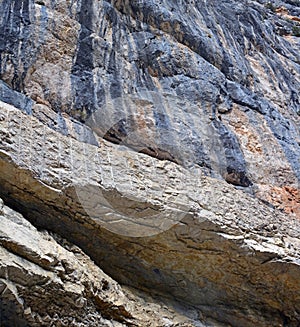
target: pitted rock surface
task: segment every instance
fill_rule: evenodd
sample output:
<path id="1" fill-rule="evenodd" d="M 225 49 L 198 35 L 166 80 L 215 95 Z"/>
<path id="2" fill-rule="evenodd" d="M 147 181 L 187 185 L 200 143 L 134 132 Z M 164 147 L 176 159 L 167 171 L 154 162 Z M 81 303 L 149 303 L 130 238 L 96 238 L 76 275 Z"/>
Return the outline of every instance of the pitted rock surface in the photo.
<path id="1" fill-rule="evenodd" d="M 299 239 L 300 221 L 269 207 L 252 196 L 239 191 L 229 184 L 205 176 L 200 170 L 191 172 L 172 162 L 155 159 L 146 155 L 126 150 L 99 138 L 100 146 L 88 145 L 54 131 L 36 119 L 7 104 L 2 103 L 1 128 L 1 196 L 12 206 L 19 209 L 35 226 L 58 233 L 83 249 L 107 273 L 121 283 L 152 292 L 190 306 L 210 318 L 234 326 L 253 326 L 257 324 L 268 327 L 270 320 L 278 327 L 288 322 L 288 326 L 297 326 L 299 319 Z M 160 214 L 160 220 L 155 219 L 155 214 Z M 154 176 L 153 169 L 160 172 Z"/>
<path id="2" fill-rule="evenodd" d="M 271 326 L 298 326 L 300 322 L 299 274 L 300 188 L 300 6 L 299 0 L 277 1 L 257 0 L 230 1 L 134 0 L 52 0 L 34 1 L 0 0 L 0 195 L 11 209 L 1 203 L 0 311 L 8 326 L 72 325 L 139 326 Z M 110 290 L 94 291 L 100 288 L 99 276 L 112 285 Z M 76 309 L 77 297 L 84 301 L 83 307 Z M 38 305 L 38 297 L 46 299 Z M 134 287 L 128 291 L 123 285 Z M 80 272 L 76 277 L 70 271 Z"/>
<path id="3" fill-rule="evenodd" d="M 158 158 L 174 161 L 186 167 L 196 166 L 212 176 L 222 178 L 235 185 L 252 188 L 256 196 L 277 206 L 291 206 L 291 201 L 280 203 L 274 199 L 273 187 L 299 189 L 300 171 L 299 163 L 300 153 L 299 116 L 300 112 L 299 25 L 299 1 L 241 1 L 237 4 L 233 1 L 94 1 L 28 1 L 24 2 L 1 0 L 0 5 L 2 15 L 0 68 L 2 100 L 32 112 L 43 121 L 66 134 L 72 134 L 64 120 L 63 112 L 91 126 L 100 135 L 116 143 L 121 143 Z M 299 214 L 299 201 L 292 201 L 294 207 L 287 212 Z M 86 143 L 95 141 L 87 136 Z M 18 97 L 14 92 L 22 92 Z"/>

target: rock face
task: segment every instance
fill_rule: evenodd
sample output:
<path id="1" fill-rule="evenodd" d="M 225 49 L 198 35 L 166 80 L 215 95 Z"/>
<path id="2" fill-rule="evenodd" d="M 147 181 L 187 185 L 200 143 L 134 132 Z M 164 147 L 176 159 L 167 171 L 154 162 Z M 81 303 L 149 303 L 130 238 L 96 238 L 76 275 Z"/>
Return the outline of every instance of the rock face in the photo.
<path id="1" fill-rule="evenodd" d="M 300 40 L 300 6 L 299 1 L 195 1 L 168 0 L 164 1 L 58 1 L 26 1 L 0 0 L 0 136 L 0 195 L 8 206 L 22 214 L 24 218 L 5 206 L 1 211 L 0 232 L 1 253 L 0 280 L 0 311 L 4 326 L 80 325 L 193 326 L 226 324 L 238 326 L 298 326 L 300 322 L 300 255 L 299 251 L 300 211 Z M 151 301 L 156 303 L 153 309 L 145 310 Z M 136 289 L 130 291 L 119 285 L 128 285 Z M 37 296 L 46 300 L 38 305 Z"/>
<path id="2" fill-rule="evenodd" d="M 216 177 L 221 176 L 230 183 L 246 187 L 254 184 L 256 194 L 265 200 L 278 204 L 272 197 L 273 187 L 278 187 L 283 193 L 285 187 L 297 189 L 300 177 L 299 160 L 299 97 L 299 3 L 277 1 L 272 5 L 265 1 L 242 1 L 238 5 L 233 1 L 194 1 L 185 3 L 181 1 L 28 1 L 24 3 L 2 0 L 0 9 L 3 14 L 1 20 L 1 76 L 6 85 L 2 85 L 4 101 L 32 110 L 50 125 L 54 124 L 64 132 L 68 133 L 60 113 L 66 113 L 93 127 L 99 134 L 117 143 L 123 143 L 154 156 L 175 161 L 187 166 L 196 165 Z M 27 101 L 8 96 L 7 86 L 26 95 Z M 58 114 L 53 117 L 49 112 L 50 108 Z M 297 206 L 292 211 L 300 212 Z"/>
<path id="3" fill-rule="evenodd" d="M 205 177 L 200 171 L 191 172 L 172 162 L 159 160 L 111 144 L 98 138 L 99 146 L 88 145 L 52 130 L 36 119 L 11 106 L 2 103 L 0 125 L 2 145 L 0 160 L 2 195 L 5 201 L 20 211 L 37 227 L 58 233 L 79 246 L 108 274 L 123 284 L 154 292 L 188 305 L 199 313 L 219 321 L 236 326 L 269 325 L 271 320 L 275 326 L 296 326 L 299 322 L 299 238 L 300 222 L 264 204 L 224 182 Z"/>
<path id="4" fill-rule="evenodd" d="M 143 298 L 133 294 L 128 288 L 123 289 L 90 260 L 80 249 L 57 236 L 46 232 L 37 231 L 32 225 L 19 214 L 3 205 L 4 201 L 0 200 L 1 212 L 0 240 L 1 246 L 0 267 L 0 318 L 1 326 L 109 326 L 164 326 L 171 323 L 177 326 L 191 326 L 193 321 L 171 310 L 166 310 L 166 303 L 155 301 L 149 297 Z"/>

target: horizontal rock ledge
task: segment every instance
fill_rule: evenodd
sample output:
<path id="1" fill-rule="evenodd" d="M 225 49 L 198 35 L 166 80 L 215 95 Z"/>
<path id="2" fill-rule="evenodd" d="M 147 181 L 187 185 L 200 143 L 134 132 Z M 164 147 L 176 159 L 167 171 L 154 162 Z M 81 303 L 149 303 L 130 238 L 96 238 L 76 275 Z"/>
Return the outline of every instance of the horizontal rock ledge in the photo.
<path id="1" fill-rule="evenodd" d="M 300 284 L 299 221 L 269 207 L 225 182 L 204 176 L 198 171 L 188 171 L 172 162 L 160 161 L 99 139 L 99 147 L 83 143 L 55 132 L 36 119 L 7 104 L 1 103 L 0 116 L 1 147 L 0 152 L 0 196 L 11 206 L 19 211 L 36 227 L 57 233 L 81 248 L 109 275 L 119 282 L 166 296 L 189 305 L 222 322 L 237 326 L 269 326 L 271 321 L 274 326 L 298 326 L 300 319 Z"/>

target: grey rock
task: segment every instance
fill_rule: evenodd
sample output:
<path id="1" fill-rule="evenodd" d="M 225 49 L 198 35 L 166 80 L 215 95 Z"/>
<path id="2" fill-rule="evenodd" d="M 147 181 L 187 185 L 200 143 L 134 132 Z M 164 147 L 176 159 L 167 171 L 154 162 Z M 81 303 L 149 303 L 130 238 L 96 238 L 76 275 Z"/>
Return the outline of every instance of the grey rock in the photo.
<path id="1" fill-rule="evenodd" d="M 34 102 L 23 94 L 12 89 L 2 81 L 0 79 L 0 100 L 4 102 L 12 105 L 20 109 L 28 114 L 32 114 L 32 107 Z"/>
<path id="2" fill-rule="evenodd" d="M 256 159 L 247 155 L 248 150 L 239 135 L 233 138 L 231 123 L 236 120 L 236 113 L 231 112 L 233 104 L 248 117 L 248 128 L 256 127 L 249 109 L 259 112 L 255 119 L 262 125 L 267 121 L 270 131 L 268 147 L 274 147 L 273 143 L 279 143 L 281 151 L 276 155 L 284 168 L 290 164 L 289 179 L 295 179 L 289 186 L 298 188 L 299 180 L 299 96 L 299 43 L 296 36 L 277 34 L 277 24 L 296 26 L 298 21 L 290 19 L 299 15 L 299 3 L 279 1 L 270 6 L 267 1 L 243 1 L 238 4 L 232 1 L 199 2 L 166 1 L 162 2 L 136 1 L 89 1 L 63 4 L 59 1 L 36 3 L 30 0 L 22 6 L 14 1 L 2 1 L 0 10 L 4 13 L 1 19 L 1 78 L 14 89 L 32 98 L 38 106 L 34 113 L 49 125 L 86 142 L 96 144 L 88 129 L 83 128 L 89 135 L 83 136 L 78 132 L 69 132 L 60 113 L 64 112 L 92 127 L 99 135 L 113 141 L 117 139 L 110 129 L 121 121 L 133 121 L 127 127 L 125 144 L 156 157 L 167 158 L 186 167 L 193 165 L 201 167 L 204 172 L 242 186 L 254 184 L 260 189 L 264 187 L 261 181 L 264 175 L 257 176 Z M 282 188 L 282 183 L 276 174 L 269 172 L 274 175 L 270 184 Z M 289 15 L 283 16 L 274 10 L 284 5 Z M 46 105 L 49 112 L 46 117 L 40 114 L 40 104 Z M 261 165 L 270 166 L 269 158 L 262 153 Z M 144 133 L 136 134 L 137 128 L 141 129 L 141 120 L 145 121 Z M 147 92 L 152 94 L 147 99 L 149 106 L 146 110 L 143 104 Z M 53 116 L 52 110 L 59 112 L 54 124 L 49 117 Z M 224 134 L 231 135 L 231 142 L 223 142 Z M 234 164 L 232 155 L 225 154 L 233 151 L 238 159 Z M 227 170 L 236 176 L 245 176 L 229 179 Z M 153 115 L 151 125 L 144 120 Z M 286 128 L 286 121 L 292 124 L 291 128 Z M 5 102 L 16 104 L 3 98 Z"/>
<path id="3" fill-rule="evenodd" d="M 183 315 L 193 319 L 186 326 L 209 325 L 209 318 L 234 326 L 278 326 L 297 326 L 299 322 L 299 282 L 300 150 L 300 43 L 298 34 L 300 9 L 299 0 L 253 1 L 186 1 L 176 0 L 154 1 L 120 1 L 0 0 L 0 173 L 0 194 L 9 205 L 21 213 L 35 226 L 57 233 L 81 247 L 96 263 L 119 282 L 173 299 L 175 308 L 181 303 Z M 3 255 L 19 262 L 11 268 L 16 272 L 29 257 L 39 280 L 54 263 L 45 248 L 38 249 L 36 242 L 43 236 L 16 214 L 9 214 L 7 225 L 24 231 L 25 239 L 16 231 L 21 243 L 3 226 Z M 22 305 L 22 296 L 17 291 L 19 280 L 13 278 L 0 286 L 6 308 L 5 317 L 17 312 L 15 324 L 26 324 L 25 313 L 34 316 Z M 165 322 L 153 320 L 158 325 L 178 324 L 167 312 Z M 60 324 L 54 313 L 44 324 Z M 26 266 L 20 275 L 23 279 L 33 271 Z M 60 285 L 56 286 L 49 291 L 48 302 Z M 118 324 L 111 315 L 107 325 Z M 1 214 L 10 210 L 0 205 Z M 29 242 L 30 235 L 37 241 Z"/>
<path id="4" fill-rule="evenodd" d="M 18 109 L 2 103 L 5 119 L 0 120 L 1 142 L 0 168 L 1 195 L 10 205 L 20 210 L 34 225 L 61 235 L 84 250 L 106 272 L 121 283 L 157 294 L 183 306 L 183 315 L 191 319 L 190 310 L 196 313 L 195 321 L 209 321 L 209 319 L 234 326 L 269 326 L 270 320 L 276 325 L 298 326 L 299 321 L 299 234 L 299 220 L 266 205 L 255 198 L 241 192 L 225 182 L 206 177 L 200 170 L 194 171 L 188 170 L 175 163 L 159 160 L 100 139 L 101 146 L 97 147 L 80 142 L 51 129 L 32 116 L 27 116 Z M 23 257 L 30 256 L 32 261 L 51 270 L 56 262 L 41 245 L 32 250 L 35 243 L 23 240 L 20 246 L 17 241 L 8 242 L 8 238 L 22 239 L 6 224 L 2 226 L 3 242 L 8 249 L 16 248 Z M 23 128 L 17 133 L 20 121 L 24 122 Z M 41 155 L 41 149 L 45 150 L 45 155 Z"/>
<path id="5" fill-rule="evenodd" d="M 30 224 L 19 214 L 5 205 L 1 211 L 0 238 L 0 326 L 16 326 L 20 327 L 31 326 L 105 326 L 109 327 L 134 326 L 153 326 L 164 325 L 164 321 L 168 321 L 171 326 L 191 326 L 192 320 L 178 312 L 166 310 L 166 304 L 161 303 L 157 299 L 155 310 L 151 305 L 151 297 L 144 294 L 134 295 L 129 288 L 124 289 L 95 265 L 93 261 L 78 248 L 57 235 L 39 231 Z M 143 309 L 147 305 L 147 312 Z"/>

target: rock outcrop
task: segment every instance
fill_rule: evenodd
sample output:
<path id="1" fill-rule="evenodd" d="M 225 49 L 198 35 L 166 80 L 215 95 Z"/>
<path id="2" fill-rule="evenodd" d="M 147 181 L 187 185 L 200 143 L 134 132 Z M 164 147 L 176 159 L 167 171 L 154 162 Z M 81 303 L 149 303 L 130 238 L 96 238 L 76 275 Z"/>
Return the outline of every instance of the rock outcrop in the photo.
<path id="1" fill-rule="evenodd" d="M 165 301 L 164 303 L 143 294 L 144 297 L 139 296 L 137 290 L 133 293 L 128 287 L 123 289 L 100 269 L 77 247 L 56 235 L 43 231 L 39 231 L 19 214 L 3 205 L 4 201 L 0 200 L 0 215 L 1 219 L 0 232 L 0 254 L 0 320 L 1 326 L 98 326 L 164 326 L 172 324 L 178 326 L 192 326 L 193 320 L 171 309 L 173 303 Z"/>
<path id="2" fill-rule="evenodd" d="M 83 143 L 52 130 L 36 119 L 11 106 L 2 103 L 0 125 L 2 145 L 0 160 L 2 196 L 7 203 L 16 208 L 37 227 L 58 233 L 84 250 L 108 274 L 123 284 L 154 292 L 185 304 L 214 319 L 237 326 L 268 325 L 271 320 L 275 326 L 285 325 L 297 326 L 299 319 L 299 239 L 300 221 L 267 206 L 255 198 L 236 189 L 225 182 L 215 180 L 205 176 L 199 170 L 192 173 L 172 162 L 162 161 L 110 144 L 104 140 L 96 139 L 100 144 L 96 146 Z"/>
<path id="3" fill-rule="evenodd" d="M 0 322 L 5 326 L 203 326 L 209 325 L 254 326 L 298 326 L 300 322 L 300 118 L 300 78 L 299 1 L 249 1 L 120 1 L 0 0 L 0 196 L 6 205 L 0 211 Z"/>
<path id="4" fill-rule="evenodd" d="M 49 125 L 54 125 L 65 133 L 69 132 L 64 123 L 63 112 L 92 126 L 97 133 L 117 143 L 124 143 L 150 155 L 180 163 L 187 167 L 195 164 L 214 177 L 221 176 L 230 183 L 246 187 L 253 185 L 257 196 L 276 205 L 272 195 L 274 186 L 284 193 L 286 187 L 296 190 L 300 179 L 299 160 L 299 96 L 299 39 L 297 31 L 299 27 L 299 3 L 278 1 L 271 4 L 266 1 L 209 1 L 94 1 L 28 1 L 24 3 L 2 0 L 0 9 L 3 14 L 1 20 L 1 76 L 6 85 L 2 85 L 5 101 L 31 110 Z M 6 90 L 7 86 L 28 96 L 18 100 Z M 292 211 L 300 213 L 296 205 Z M 289 200 L 282 205 L 291 205 Z M 57 112 L 56 117 L 50 110 Z"/>

